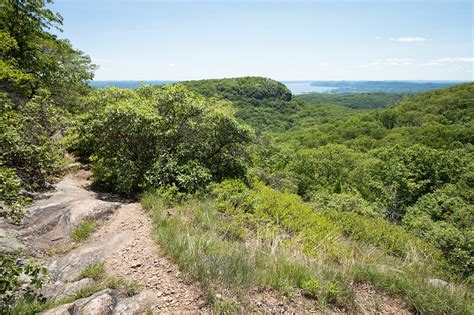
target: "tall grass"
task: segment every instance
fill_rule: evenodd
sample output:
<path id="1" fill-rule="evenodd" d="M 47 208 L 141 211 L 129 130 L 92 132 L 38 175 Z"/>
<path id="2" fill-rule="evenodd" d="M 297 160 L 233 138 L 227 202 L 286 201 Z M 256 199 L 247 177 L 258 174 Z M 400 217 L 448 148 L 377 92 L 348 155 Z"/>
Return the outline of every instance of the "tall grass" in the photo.
<path id="1" fill-rule="evenodd" d="M 222 307 L 222 300 L 215 300 L 215 293 L 226 293 L 227 302 L 239 302 L 239 306 L 245 305 L 252 288 L 272 288 L 285 295 L 291 295 L 297 291 L 301 291 L 321 306 L 330 300 L 325 298 L 325 289 L 332 286 L 340 288 L 349 288 L 349 284 L 344 279 L 335 277 L 322 277 L 321 270 L 300 255 L 296 257 L 293 251 L 286 247 L 285 242 L 279 239 L 282 235 L 274 231 L 265 233 L 246 232 L 253 234 L 245 239 L 237 240 L 228 237 L 229 229 L 235 228 L 235 221 L 219 212 L 211 201 L 193 201 L 187 204 L 173 207 L 173 217 L 167 215 L 166 207 L 158 194 L 145 194 L 142 199 L 142 203 L 150 212 L 154 220 L 156 238 L 164 248 L 167 255 L 173 259 L 185 273 L 195 280 L 199 281 L 208 295 L 208 301 L 218 309 Z M 353 299 L 344 297 L 330 301 L 340 303 L 339 307 L 347 307 L 353 304 Z M 310 283 L 321 283 L 316 292 Z"/>
<path id="2" fill-rule="evenodd" d="M 207 293 L 209 301 L 217 310 L 237 305 L 244 310 L 254 288 L 270 288 L 282 295 L 290 296 L 297 292 L 312 300 L 321 311 L 336 307 L 349 312 L 359 312 L 352 287 L 354 282 L 369 282 L 380 290 L 402 298 L 413 311 L 423 313 L 469 314 L 473 293 L 461 285 L 450 288 L 434 288 L 425 281 L 435 275 L 429 263 L 432 257 L 416 248 L 417 244 L 403 247 L 385 248 L 385 240 L 396 241 L 394 237 L 386 238 L 379 235 L 374 244 L 371 240 L 371 234 L 368 230 L 354 238 L 347 232 L 350 225 L 339 227 L 340 221 L 327 214 L 318 214 L 316 222 L 306 222 L 295 213 L 288 213 L 294 206 L 289 198 L 283 204 L 276 194 L 266 201 L 265 196 L 259 195 L 246 199 L 245 211 L 238 210 L 242 199 L 234 194 L 233 207 L 225 208 L 222 199 L 191 200 L 184 204 L 168 205 L 158 193 L 146 193 L 141 200 L 143 206 L 148 209 L 153 219 L 156 238 L 168 255 L 189 277 L 200 282 Z M 316 245 L 327 240 L 332 247 L 320 247 L 319 255 L 316 248 L 308 249 L 308 244 Z M 326 236 L 322 230 L 307 234 L 307 229 L 317 229 L 319 224 L 327 224 Z M 264 210 L 275 204 L 277 209 L 270 213 Z M 215 298 L 216 293 L 224 295 L 225 300 Z M 303 212 L 308 221 L 314 218 Z M 297 205 L 297 209 L 303 209 L 302 205 Z M 283 209 L 284 213 L 278 213 L 279 209 Z"/>

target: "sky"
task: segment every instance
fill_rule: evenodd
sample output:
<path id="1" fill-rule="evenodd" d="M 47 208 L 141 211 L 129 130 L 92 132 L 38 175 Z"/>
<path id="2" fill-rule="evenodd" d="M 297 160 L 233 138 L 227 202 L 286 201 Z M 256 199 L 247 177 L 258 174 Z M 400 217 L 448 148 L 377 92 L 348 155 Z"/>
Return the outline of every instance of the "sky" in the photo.
<path id="1" fill-rule="evenodd" d="M 473 0 L 309 0 L 305 1 L 249 0 L 206 1 L 192 0 L 57 0 L 50 7 L 64 17 L 63 32 L 59 36 L 70 40 L 75 47 L 90 55 L 94 63 L 100 66 L 96 73 L 95 80 L 182 80 L 233 77 L 254 75 L 283 80 L 473 80 L 474 56 L 473 19 Z"/>

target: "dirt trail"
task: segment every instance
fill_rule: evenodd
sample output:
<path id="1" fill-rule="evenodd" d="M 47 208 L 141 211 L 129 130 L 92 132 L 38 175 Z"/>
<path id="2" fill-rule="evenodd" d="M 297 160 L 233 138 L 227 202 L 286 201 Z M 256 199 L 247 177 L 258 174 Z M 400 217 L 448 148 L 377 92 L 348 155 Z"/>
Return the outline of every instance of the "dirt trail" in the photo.
<path id="1" fill-rule="evenodd" d="M 122 205 L 111 217 L 92 237 L 91 243 L 98 242 L 111 236 L 121 233 L 133 234 L 133 239 L 124 247 L 107 255 L 103 260 L 106 266 L 107 274 L 117 276 L 127 280 L 137 282 L 141 288 L 152 291 L 156 298 L 152 311 L 175 313 L 196 313 L 205 306 L 205 302 L 202 298 L 198 286 L 189 284 L 185 282 L 176 266 L 171 263 L 162 254 L 152 238 L 152 227 L 151 220 L 138 203 Z"/>

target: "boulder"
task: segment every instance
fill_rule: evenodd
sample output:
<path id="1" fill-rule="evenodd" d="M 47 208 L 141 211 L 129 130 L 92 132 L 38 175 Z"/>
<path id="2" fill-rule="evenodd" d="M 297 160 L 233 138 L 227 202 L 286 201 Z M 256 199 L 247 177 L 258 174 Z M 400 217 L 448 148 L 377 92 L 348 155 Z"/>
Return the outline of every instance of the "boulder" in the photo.
<path id="1" fill-rule="evenodd" d="M 6 229 L 0 228 L 0 254 L 13 254 L 17 253 L 21 251 L 26 251 L 27 247 L 15 237 L 14 232 L 15 231 L 10 231 Z"/>
<path id="2" fill-rule="evenodd" d="M 434 279 L 428 279 L 427 282 L 431 285 L 435 287 L 441 287 L 439 288 L 449 287 L 449 283 L 443 280 L 439 279 L 438 279 L 432 278 Z"/>
<path id="3" fill-rule="evenodd" d="M 117 298 L 118 294 L 117 291 L 110 289 L 106 289 L 92 295 L 89 297 L 80 299 L 68 304 L 63 305 L 43 312 L 40 314 L 49 315 L 102 315 L 113 314 L 113 311 L 117 302 Z"/>
<path id="4" fill-rule="evenodd" d="M 148 311 L 152 310 L 158 303 L 158 297 L 156 293 L 150 290 L 145 290 L 136 295 L 122 300 L 118 302 L 116 306 L 114 311 L 114 315 L 144 314 Z"/>

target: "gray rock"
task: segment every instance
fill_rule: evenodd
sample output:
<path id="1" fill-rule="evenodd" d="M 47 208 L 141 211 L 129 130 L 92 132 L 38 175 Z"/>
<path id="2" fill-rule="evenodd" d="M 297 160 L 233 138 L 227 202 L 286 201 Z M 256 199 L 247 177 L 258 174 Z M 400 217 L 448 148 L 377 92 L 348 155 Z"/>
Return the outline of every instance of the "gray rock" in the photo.
<path id="1" fill-rule="evenodd" d="M 86 301 L 82 305 L 79 301 L 81 300 L 76 301 L 75 304 L 78 305 L 78 312 L 75 312 L 75 314 L 82 314 L 86 315 L 93 314 L 112 314 L 112 313 L 117 302 L 117 296 L 116 291 L 108 289 L 99 292 Z"/>
<path id="2" fill-rule="evenodd" d="M 30 208 L 26 219 L 24 223 L 24 227 L 18 235 L 26 244 L 40 252 L 57 245 L 60 241 L 65 239 L 71 234 L 73 230 L 85 220 L 90 219 L 99 219 L 105 217 L 122 204 L 115 202 L 109 202 L 97 199 L 96 194 L 81 187 L 77 182 L 67 177 L 55 185 L 56 190 L 49 198 L 36 201 Z"/>
<path id="3" fill-rule="evenodd" d="M 92 286 L 95 282 L 94 280 L 89 278 L 85 278 L 78 281 L 73 282 L 69 283 L 58 282 L 54 283 L 48 283 L 43 286 L 41 293 L 46 299 L 50 300 L 57 301 L 70 297 L 75 296 L 79 292 Z"/>
<path id="4" fill-rule="evenodd" d="M 145 290 L 136 295 L 122 300 L 118 302 L 116 306 L 113 314 L 116 315 L 142 314 L 149 310 L 153 309 L 158 303 L 158 298 L 157 294 L 149 290 Z"/>
<path id="5" fill-rule="evenodd" d="M 91 244 L 85 244 L 71 251 L 67 254 L 61 257 L 58 257 L 51 261 L 50 265 L 48 267 L 50 277 L 55 281 L 73 281 L 77 279 L 84 268 L 93 263 L 100 261 L 108 255 L 121 249 L 129 245 L 134 240 L 134 234 L 129 232 L 122 232 L 100 240 Z"/>
<path id="6" fill-rule="evenodd" d="M 48 310 L 40 314 L 49 315 L 104 315 L 113 314 L 113 311 L 117 302 L 117 291 L 110 289 L 105 289 L 90 296 L 90 297 L 79 299 L 72 303 L 67 304 Z"/>
<path id="7" fill-rule="evenodd" d="M 15 236 L 13 231 L 10 231 L 3 228 L 0 228 L 0 254 L 13 254 L 17 253 L 21 251 L 26 251 L 27 249 L 25 245 L 18 240 Z"/>
<path id="8" fill-rule="evenodd" d="M 432 279 L 428 279 L 427 282 L 431 285 L 435 287 L 439 287 L 441 288 L 448 287 L 450 284 L 447 282 L 443 280 L 439 279 L 434 279 L 434 278 Z"/>

